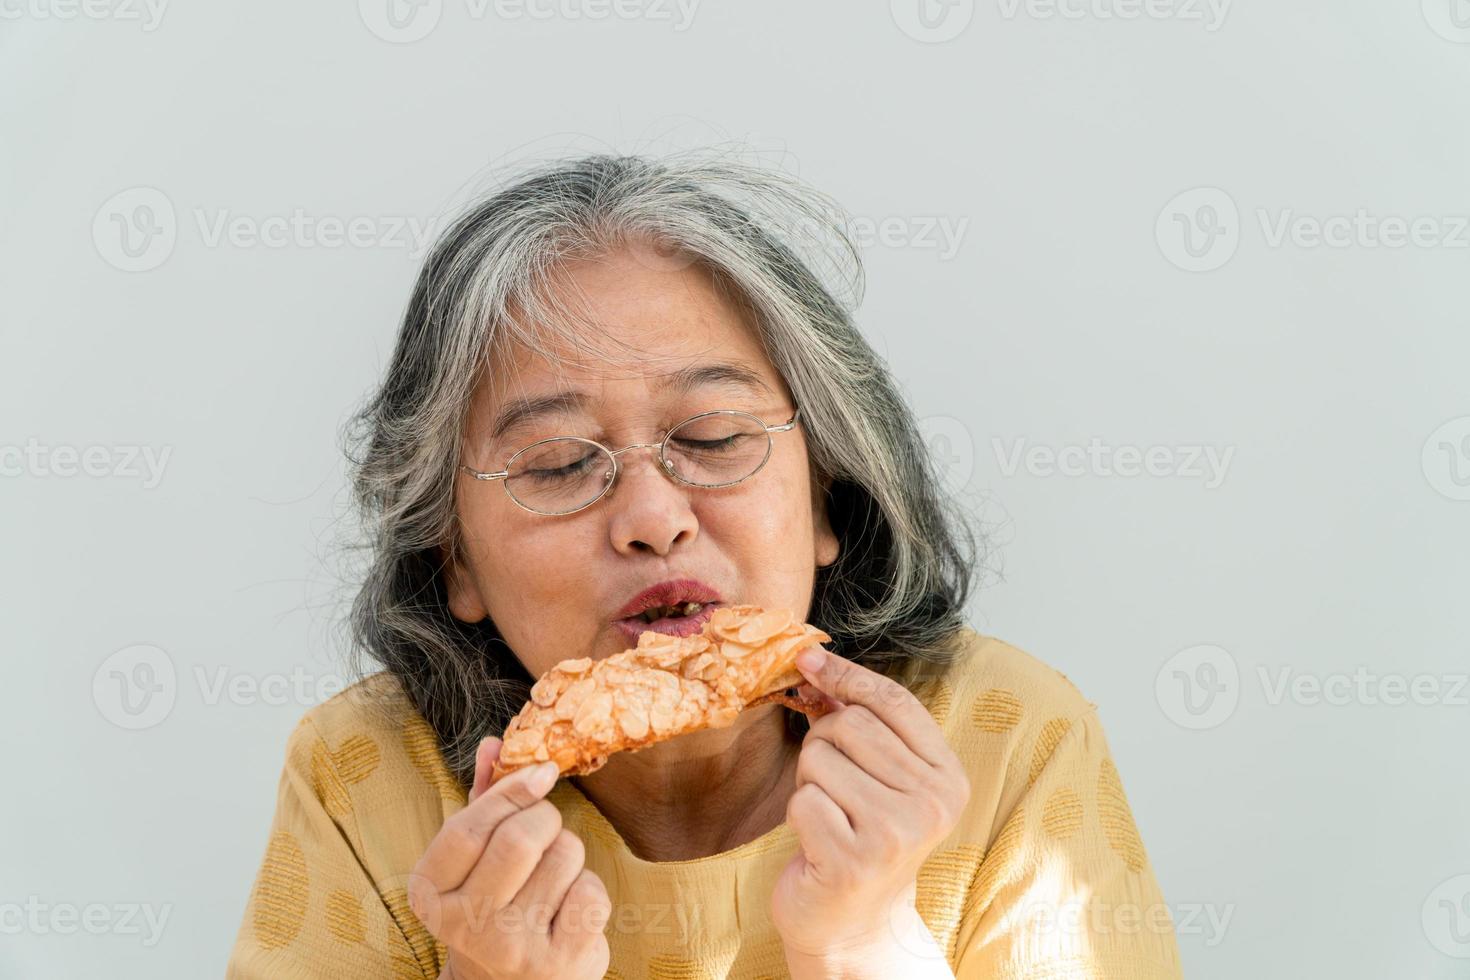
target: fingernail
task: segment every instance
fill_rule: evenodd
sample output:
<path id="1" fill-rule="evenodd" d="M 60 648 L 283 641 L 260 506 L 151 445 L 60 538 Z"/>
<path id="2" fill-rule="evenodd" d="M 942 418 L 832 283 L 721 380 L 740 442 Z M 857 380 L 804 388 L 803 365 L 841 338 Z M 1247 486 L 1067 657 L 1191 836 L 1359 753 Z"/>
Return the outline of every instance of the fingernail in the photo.
<path id="1" fill-rule="evenodd" d="M 816 672 L 822 665 L 824 658 L 823 651 L 816 649 L 808 649 L 799 654 L 796 658 L 796 663 L 799 668 L 809 672 Z"/>
<path id="2" fill-rule="evenodd" d="M 528 779 L 528 786 L 534 792 L 538 794 L 548 791 L 558 778 L 559 772 L 557 764 L 553 762 L 546 762 L 539 765 Z"/>

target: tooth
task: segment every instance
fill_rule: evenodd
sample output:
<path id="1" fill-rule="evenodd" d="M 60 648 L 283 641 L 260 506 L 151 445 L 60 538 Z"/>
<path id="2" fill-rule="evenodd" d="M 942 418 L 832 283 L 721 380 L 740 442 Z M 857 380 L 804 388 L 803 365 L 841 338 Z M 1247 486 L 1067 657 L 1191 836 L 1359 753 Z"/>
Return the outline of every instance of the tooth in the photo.
<path id="1" fill-rule="evenodd" d="M 684 614 L 691 616 L 697 614 L 702 608 L 702 603 L 691 601 L 685 604 Z"/>

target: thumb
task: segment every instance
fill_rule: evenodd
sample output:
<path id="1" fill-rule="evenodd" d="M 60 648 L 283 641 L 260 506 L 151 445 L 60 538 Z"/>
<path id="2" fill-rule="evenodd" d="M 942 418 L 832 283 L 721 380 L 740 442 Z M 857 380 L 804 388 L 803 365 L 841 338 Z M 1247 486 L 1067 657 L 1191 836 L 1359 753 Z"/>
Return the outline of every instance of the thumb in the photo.
<path id="1" fill-rule="evenodd" d="M 500 737 L 488 736 L 481 741 L 476 751 L 473 784 L 468 796 L 468 802 L 472 803 L 489 788 L 491 780 L 492 768 L 499 756 L 502 743 Z"/>

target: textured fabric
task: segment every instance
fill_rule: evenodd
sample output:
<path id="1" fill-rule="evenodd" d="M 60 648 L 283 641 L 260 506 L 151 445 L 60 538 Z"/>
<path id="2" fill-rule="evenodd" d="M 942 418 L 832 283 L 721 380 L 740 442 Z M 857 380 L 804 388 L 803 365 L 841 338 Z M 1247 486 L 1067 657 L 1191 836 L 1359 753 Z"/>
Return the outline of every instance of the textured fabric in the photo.
<path id="1" fill-rule="evenodd" d="M 1061 673 L 999 640 L 965 630 L 961 654 L 947 671 L 914 681 L 913 689 L 936 719 L 970 775 L 971 803 L 949 837 L 932 852 L 917 876 L 917 906 L 959 980 L 1170 980 L 1181 975 L 1174 933 L 1094 708 Z M 446 817 L 465 806 L 465 789 L 446 769 L 432 731 L 388 675 L 378 674 L 308 712 L 290 738 L 273 825 L 227 974 L 237 980 L 308 977 L 352 980 L 437 977 L 445 952 L 407 908 L 406 877 Z M 768 916 L 775 879 L 797 850 L 796 835 L 786 823 L 731 851 L 688 861 L 648 862 L 633 855 L 599 810 L 565 779 L 548 796 L 586 846 L 586 864 L 603 879 L 614 905 L 606 931 L 612 954 L 608 977 L 623 980 L 749 980 L 787 976 L 781 944 Z"/>

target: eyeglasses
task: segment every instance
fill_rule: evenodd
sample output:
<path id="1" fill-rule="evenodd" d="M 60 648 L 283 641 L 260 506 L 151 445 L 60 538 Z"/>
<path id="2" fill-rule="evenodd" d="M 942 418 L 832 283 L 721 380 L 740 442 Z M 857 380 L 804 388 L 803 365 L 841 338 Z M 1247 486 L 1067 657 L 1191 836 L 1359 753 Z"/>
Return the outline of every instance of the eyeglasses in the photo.
<path id="1" fill-rule="evenodd" d="M 772 427 L 750 413 L 728 410 L 705 412 L 674 425 L 658 443 L 632 445 L 614 451 L 593 440 L 577 437 L 555 437 L 538 441 L 516 452 L 500 472 L 481 472 L 462 465 L 477 481 L 502 480 L 511 499 L 524 509 L 544 516 L 562 516 L 587 508 L 610 491 L 619 473 L 619 455 L 637 448 L 656 449 L 664 472 L 678 483 L 711 489 L 739 484 L 761 470 L 772 452 L 772 433 L 790 431 L 799 421 L 799 407 L 788 422 Z"/>

